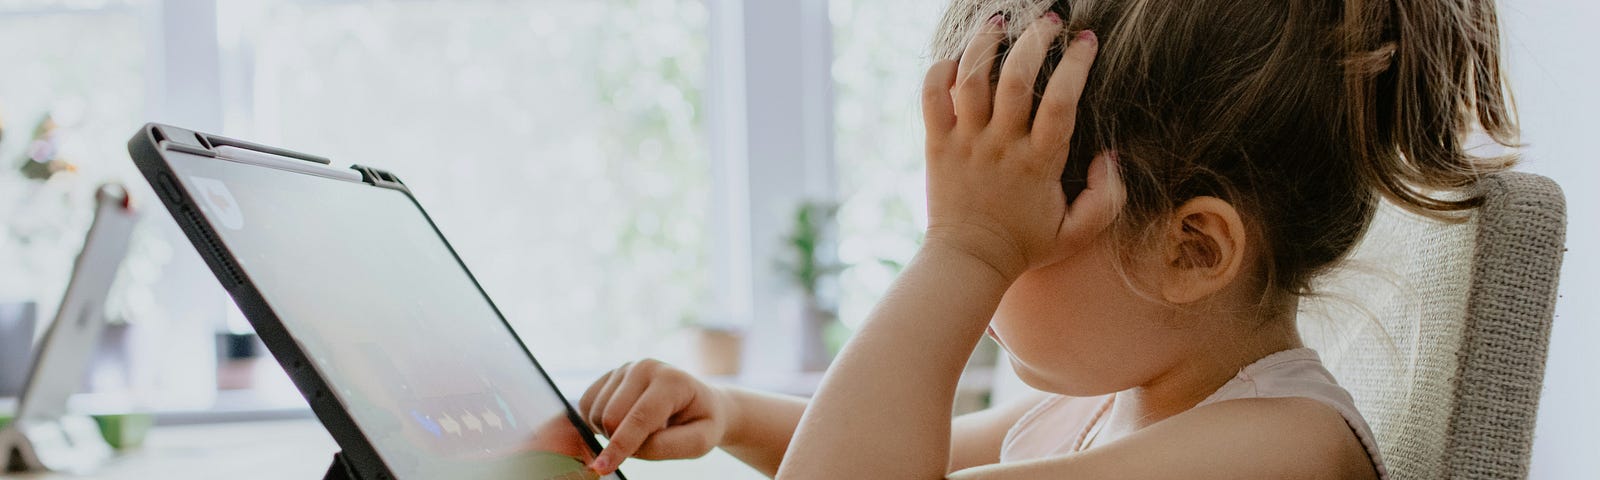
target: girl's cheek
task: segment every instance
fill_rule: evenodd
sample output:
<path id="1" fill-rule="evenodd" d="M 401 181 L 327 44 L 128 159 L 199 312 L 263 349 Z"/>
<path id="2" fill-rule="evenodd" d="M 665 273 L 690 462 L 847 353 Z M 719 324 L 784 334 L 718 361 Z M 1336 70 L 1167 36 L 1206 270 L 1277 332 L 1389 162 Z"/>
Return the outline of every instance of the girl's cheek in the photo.
<path id="1" fill-rule="evenodd" d="M 1014 361 L 1023 364 L 1047 369 L 1070 348 L 1069 342 L 1063 342 L 1063 335 L 1075 321 L 1073 314 L 1060 303 L 1061 298 L 1045 294 L 1049 289 L 1047 284 L 1041 284 L 1038 279 L 1026 275 L 1005 294 L 990 326 L 990 333 Z"/>
<path id="2" fill-rule="evenodd" d="M 1094 383 L 1094 379 L 1084 378 L 1102 370 L 1107 362 L 1113 362 L 1127 342 L 1129 315 L 1138 315 L 1133 296 L 1126 289 L 1108 251 L 1094 251 L 1067 261 L 1026 273 L 1005 293 L 991 326 L 997 340 L 1019 366 L 1023 366 L 1048 383 L 1068 382 L 1076 384 Z"/>

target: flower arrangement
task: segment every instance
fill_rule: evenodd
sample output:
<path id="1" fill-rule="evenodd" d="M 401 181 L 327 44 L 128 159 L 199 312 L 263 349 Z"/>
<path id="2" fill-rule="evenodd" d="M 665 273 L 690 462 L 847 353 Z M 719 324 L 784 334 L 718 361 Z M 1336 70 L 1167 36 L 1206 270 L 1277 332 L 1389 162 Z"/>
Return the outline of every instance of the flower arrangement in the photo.
<path id="1" fill-rule="evenodd" d="M 53 285 L 52 280 L 64 280 L 65 269 L 49 268 L 63 254 L 70 258 L 70 254 L 65 250 L 80 223 L 87 219 L 87 214 L 77 214 L 84 201 L 74 199 L 77 181 L 77 166 L 61 154 L 61 130 L 51 115 L 46 114 L 36 125 L 22 151 L 21 158 L 3 171 L 15 173 L 0 176 L 0 217 L 0 227 L 6 232 L 0 238 L 0 265 L 10 274 L 0 279 L 0 296 L 31 298 L 39 295 L 40 283 Z M 0 129 L 0 141 L 5 139 L 4 131 Z"/>

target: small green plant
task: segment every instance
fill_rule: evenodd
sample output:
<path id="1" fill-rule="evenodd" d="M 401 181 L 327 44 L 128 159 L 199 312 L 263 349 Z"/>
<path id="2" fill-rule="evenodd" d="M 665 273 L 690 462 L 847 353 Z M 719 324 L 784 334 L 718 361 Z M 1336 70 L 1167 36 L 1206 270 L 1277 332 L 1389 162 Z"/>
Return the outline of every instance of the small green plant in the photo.
<path id="1" fill-rule="evenodd" d="M 796 210 L 790 234 L 784 237 L 788 252 L 786 261 L 781 261 L 778 266 L 803 293 L 801 351 L 801 368 L 810 371 L 825 370 L 835 354 L 839 351 L 848 335 L 848 331 L 840 324 L 833 299 L 837 296 L 823 290 L 828 279 L 841 273 L 847 266 L 834 258 L 834 228 L 838 205 L 828 202 L 804 201 Z"/>
<path id="2" fill-rule="evenodd" d="M 818 299 L 821 286 L 826 279 L 843 271 L 847 266 L 830 257 L 833 237 L 833 227 L 838 209 L 837 203 L 808 201 L 803 203 L 796 210 L 791 232 L 785 239 L 790 255 L 788 261 L 780 262 L 779 267 L 789 276 L 790 280 L 804 292 L 808 299 Z"/>

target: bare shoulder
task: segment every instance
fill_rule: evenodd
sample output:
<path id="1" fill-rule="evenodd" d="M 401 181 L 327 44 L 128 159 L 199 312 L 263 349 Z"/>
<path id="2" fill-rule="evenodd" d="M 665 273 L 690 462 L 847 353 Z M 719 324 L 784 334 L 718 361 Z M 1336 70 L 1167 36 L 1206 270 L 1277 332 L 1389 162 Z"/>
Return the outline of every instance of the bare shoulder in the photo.
<path id="1" fill-rule="evenodd" d="M 1151 426 L 1125 437 L 1082 453 L 965 470 L 949 476 L 954 479 L 1011 479 L 1051 477 L 1062 478 L 1164 478 L 1207 479 L 1270 478 L 1367 480 L 1377 477 L 1365 449 L 1338 411 L 1320 402 L 1305 398 L 1258 398 L 1225 401 L 1197 408 Z"/>

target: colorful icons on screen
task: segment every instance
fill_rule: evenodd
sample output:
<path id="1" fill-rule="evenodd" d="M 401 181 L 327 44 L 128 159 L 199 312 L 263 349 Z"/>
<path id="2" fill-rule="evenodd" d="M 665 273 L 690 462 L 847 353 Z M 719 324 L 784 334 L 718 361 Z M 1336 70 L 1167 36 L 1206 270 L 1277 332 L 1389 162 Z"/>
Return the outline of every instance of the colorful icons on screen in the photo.
<path id="1" fill-rule="evenodd" d="M 414 410 L 409 412 L 414 421 L 416 421 L 423 429 L 431 434 L 435 437 L 441 437 L 443 434 L 443 427 L 439 423 L 428 417 Z"/>
<path id="2" fill-rule="evenodd" d="M 414 410 L 409 411 L 412 420 L 425 431 L 438 439 L 447 435 L 458 437 L 474 434 L 504 431 L 517 428 L 517 422 L 508 405 L 497 393 L 495 399 L 497 409 L 485 407 L 479 410 L 448 411 L 430 414 Z"/>
<path id="3" fill-rule="evenodd" d="M 495 399 L 497 404 L 504 416 L 506 422 L 510 428 L 517 428 L 517 421 L 511 410 L 503 398 L 496 392 Z"/>

